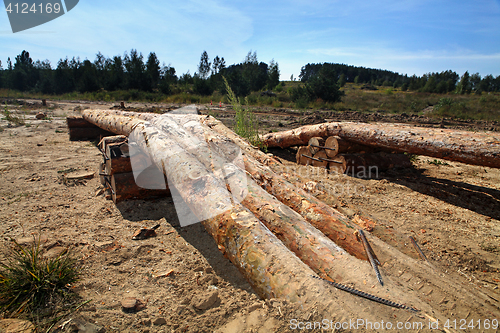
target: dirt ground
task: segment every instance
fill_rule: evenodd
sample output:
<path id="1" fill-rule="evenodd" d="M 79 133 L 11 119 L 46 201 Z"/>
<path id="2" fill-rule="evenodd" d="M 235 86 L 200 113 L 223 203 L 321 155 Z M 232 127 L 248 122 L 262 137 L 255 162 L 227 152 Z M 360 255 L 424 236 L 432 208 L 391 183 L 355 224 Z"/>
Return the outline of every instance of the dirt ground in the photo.
<path id="1" fill-rule="evenodd" d="M 84 300 L 92 300 L 71 316 L 60 321 L 52 332 L 286 332 L 299 330 L 295 322 L 321 321 L 328 309 L 306 307 L 277 299 L 261 300 L 235 267 L 220 253 L 215 243 L 200 224 L 180 228 L 171 198 L 127 201 L 116 205 L 104 197 L 98 177 L 81 181 L 64 181 L 64 175 L 96 171 L 102 157 L 95 145 L 87 141 L 69 141 L 65 119 L 71 115 L 78 115 L 85 107 L 110 109 L 115 103 L 91 103 L 78 101 L 56 102 L 48 101 L 48 107 L 42 107 L 40 101 L 7 101 L 8 109 L 25 119 L 27 125 L 15 127 L 5 120 L 0 120 L 0 231 L 3 236 L 2 254 L 14 238 L 25 245 L 40 235 L 46 256 L 56 256 L 68 246 L 72 248 L 82 268 L 82 279 L 72 288 Z M 345 175 L 330 175 L 319 169 L 295 165 L 293 149 L 279 150 L 273 148 L 272 152 L 283 164 L 278 171 L 300 175 L 313 183 L 317 191 L 311 191 L 329 203 L 329 198 L 337 198 L 345 212 L 369 214 L 377 223 L 373 235 L 390 244 L 391 235 L 414 236 L 429 260 L 431 269 L 405 263 L 403 259 L 381 257 L 383 274 L 413 295 L 418 295 L 442 317 L 457 325 L 438 328 L 443 331 L 464 331 L 459 325 L 467 322 L 466 330 L 493 332 L 499 329 L 479 329 L 478 322 L 500 320 L 500 170 L 419 156 L 414 160 L 412 169 L 393 169 L 368 179 L 360 179 Z M 261 109 L 258 114 L 262 131 L 283 130 L 307 124 L 343 120 L 403 122 L 421 125 L 477 130 L 500 131 L 497 122 L 473 122 L 429 118 L 425 116 L 293 111 L 289 110 Z M 404 322 L 429 320 L 430 311 L 426 316 L 399 310 L 386 310 L 380 304 L 381 315 L 391 314 Z M 233 113 L 226 108 L 200 106 L 202 113 L 213 115 L 231 127 Z M 129 296 L 142 300 L 144 307 L 135 313 L 124 313 L 121 302 Z M 142 227 L 151 227 L 158 224 L 157 237 L 132 241 L 133 232 Z M 178 105 L 128 104 L 130 110 L 167 111 Z M 358 304 L 358 297 L 339 291 L 343 301 Z M 349 285 L 367 290 L 366 281 L 347 281 Z M 363 331 L 344 327 L 330 327 L 329 331 Z M 38 111 L 46 112 L 49 120 L 35 120 Z M 413 251 L 409 244 L 403 249 L 391 244 L 405 254 Z M 362 301 L 360 306 L 368 308 L 371 301 Z M 374 249 L 384 247 L 382 242 L 375 242 Z M 340 313 L 338 318 L 354 319 Z M 421 331 L 436 331 L 425 326 Z"/>

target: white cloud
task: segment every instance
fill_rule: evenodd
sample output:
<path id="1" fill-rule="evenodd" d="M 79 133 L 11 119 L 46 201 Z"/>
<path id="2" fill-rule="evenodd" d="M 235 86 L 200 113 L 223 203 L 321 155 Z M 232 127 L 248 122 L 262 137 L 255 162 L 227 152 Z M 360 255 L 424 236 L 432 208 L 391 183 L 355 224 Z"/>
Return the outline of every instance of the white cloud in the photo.
<path id="1" fill-rule="evenodd" d="M 253 32 L 252 20 L 239 11 L 216 0 L 190 0 L 192 1 L 176 0 L 166 2 L 150 1 L 140 2 L 109 0 L 104 3 L 100 2 L 93 3 L 81 1 L 72 11 L 53 21 L 25 32 L 14 34 L 5 34 L 1 36 L 4 51 L 0 50 L 0 57 L 14 57 L 13 48 L 18 55 L 25 48 L 36 58 L 50 58 L 54 64 L 59 58 L 77 56 L 93 60 L 99 50 L 106 56 L 118 55 L 134 47 L 146 56 L 151 51 L 156 52 L 161 61 L 172 62 L 176 68 L 178 60 L 196 64 L 202 51 L 211 47 L 216 48 L 221 51 L 241 48 L 242 43 L 250 38 Z M 46 33 L 34 34 L 38 31 L 52 31 L 55 33 Z"/>

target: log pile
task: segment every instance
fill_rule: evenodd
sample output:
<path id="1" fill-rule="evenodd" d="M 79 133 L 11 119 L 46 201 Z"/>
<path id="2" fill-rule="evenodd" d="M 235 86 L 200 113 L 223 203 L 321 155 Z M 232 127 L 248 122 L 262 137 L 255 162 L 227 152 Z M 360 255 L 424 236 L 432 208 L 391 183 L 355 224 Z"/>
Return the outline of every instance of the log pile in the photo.
<path id="1" fill-rule="evenodd" d="M 390 124 L 384 123 L 374 124 L 347 122 L 333 122 L 314 125 L 310 125 L 286 131 L 266 134 L 262 138 L 264 143 L 269 147 L 278 147 L 282 148 L 307 145 L 310 140 L 315 137 L 328 138 L 336 135 L 358 149 L 363 149 L 362 146 L 367 146 L 371 149 L 422 155 L 470 164 L 496 168 L 500 168 L 500 138 L 497 134 L 486 132 L 475 132 L 435 128 L 422 128 L 399 124 Z"/>
<path id="2" fill-rule="evenodd" d="M 143 156 L 131 156 L 127 137 L 122 135 L 110 136 L 103 138 L 99 144 L 99 148 L 103 156 L 103 162 L 100 163 L 99 172 L 101 183 L 106 189 L 108 193 L 107 197 L 111 198 L 115 204 L 128 199 L 144 199 L 170 195 L 166 182 L 160 183 L 155 182 L 158 174 L 163 174 L 154 165 L 150 167 L 143 165 L 136 165 L 144 160 Z M 142 172 L 134 174 L 133 170 L 142 170 Z"/>
<path id="3" fill-rule="evenodd" d="M 326 138 L 316 137 L 310 138 L 307 146 L 302 146 L 298 147 L 296 155 L 296 163 L 302 165 L 310 165 L 330 170 L 330 173 L 339 174 L 347 174 L 361 178 L 371 178 L 371 176 L 378 176 L 378 171 L 385 171 L 392 168 L 397 167 L 407 168 L 412 166 L 411 162 L 407 155 L 403 154 L 392 154 L 383 150 L 359 144 L 343 139 L 338 136 L 330 136 Z"/>
<path id="4" fill-rule="evenodd" d="M 143 152 L 148 151 L 153 164 L 165 173 L 169 183 L 179 194 L 216 242 L 219 249 L 242 273 L 262 298 L 278 297 L 309 305 L 318 304 L 323 308 L 346 309 L 356 302 L 337 303 L 338 297 L 320 281 L 315 279 L 315 274 L 330 281 L 349 283 L 358 282 L 358 286 L 369 285 L 369 292 L 378 296 L 370 299 L 392 306 L 390 301 L 380 302 L 381 298 L 390 298 L 430 312 L 431 307 L 416 294 L 411 294 L 399 284 L 384 277 L 385 288 L 378 285 L 362 244 L 357 237 L 358 226 L 355 221 L 288 181 L 286 177 L 269 167 L 279 163 L 275 160 L 249 144 L 214 118 L 190 114 L 171 115 L 166 117 L 149 114 L 139 114 L 107 110 L 84 110 L 83 115 L 84 119 L 108 131 L 127 136 L 137 133 L 143 140 L 135 141 Z M 306 145 L 312 137 L 325 138 L 312 145 L 319 149 L 312 154 L 308 146 L 302 149 L 307 160 L 336 165 L 345 165 L 338 154 L 342 149 L 342 143 L 328 138 L 336 135 L 343 139 L 339 132 L 331 133 L 331 127 L 323 126 L 322 133 L 309 137 L 304 144 L 303 137 L 293 145 Z M 367 233 L 367 239 L 375 244 L 374 248 L 382 258 L 401 256 L 400 262 L 426 269 L 411 258 L 395 252 L 386 244 Z M 377 312 L 362 304 L 351 311 L 371 320 L 377 317 Z M 233 156 L 235 143 L 243 154 L 243 164 L 224 162 L 224 157 Z M 111 155 L 116 149 L 122 153 L 127 150 L 122 142 L 118 140 L 101 149 Z M 115 185 L 122 182 L 111 161 L 111 166 L 101 165 L 101 169 L 115 176 Z M 223 166 L 222 172 L 216 172 L 215 166 Z M 211 149 L 198 149 L 201 143 Z M 239 194 L 244 190 L 249 191 L 244 195 Z M 353 289 L 343 286 L 350 293 Z M 234 199 L 238 197 L 243 199 L 239 202 Z M 385 264 L 380 271 L 384 274 Z"/>

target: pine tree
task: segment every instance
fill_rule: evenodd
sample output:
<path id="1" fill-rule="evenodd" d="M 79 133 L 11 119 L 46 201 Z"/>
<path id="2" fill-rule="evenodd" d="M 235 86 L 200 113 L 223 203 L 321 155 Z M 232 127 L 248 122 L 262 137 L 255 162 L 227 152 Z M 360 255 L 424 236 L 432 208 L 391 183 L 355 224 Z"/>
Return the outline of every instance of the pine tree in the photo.
<path id="1" fill-rule="evenodd" d="M 200 61 L 198 68 L 199 77 L 202 79 L 207 79 L 209 75 L 210 71 L 210 68 L 211 64 L 208 57 L 208 53 L 205 51 L 204 51 L 201 56 Z"/>

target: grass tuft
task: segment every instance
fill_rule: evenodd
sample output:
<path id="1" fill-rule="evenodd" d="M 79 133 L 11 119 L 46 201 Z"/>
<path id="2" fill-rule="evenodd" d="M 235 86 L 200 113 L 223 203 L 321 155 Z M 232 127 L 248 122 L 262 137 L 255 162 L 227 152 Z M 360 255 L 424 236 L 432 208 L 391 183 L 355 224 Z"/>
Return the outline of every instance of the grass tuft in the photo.
<path id="1" fill-rule="evenodd" d="M 7 317 L 17 317 L 23 314 L 30 318 L 40 316 L 41 309 L 50 309 L 56 302 L 65 298 L 68 293 L 68 285 L 76 282 L 79 276 L 79 272 L 75 265 L 77 260 L 72 258 L 69 251 L 64 252 L 55 258 L 44 258 L 41 253 L 39 238 L 26 248 L 14 241 L 14 246 L 7 257 L 5 262 L 0 264 L 0 313 Z"/>
<path id="2" fill-rule="evenodd" d="M 16 126 L 21 126 L 25 125 L 25 123 L 24 119 L 20 118 L 21 117 L 16 116 L 11 112 L 7 109 L 7 105 L 5 105 L 4 110 L 3 112 L 4 116 L 3 120 L 6 120 Z"/>

